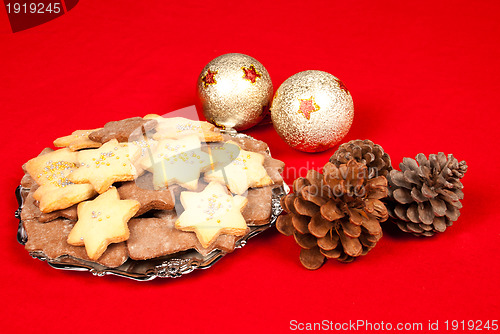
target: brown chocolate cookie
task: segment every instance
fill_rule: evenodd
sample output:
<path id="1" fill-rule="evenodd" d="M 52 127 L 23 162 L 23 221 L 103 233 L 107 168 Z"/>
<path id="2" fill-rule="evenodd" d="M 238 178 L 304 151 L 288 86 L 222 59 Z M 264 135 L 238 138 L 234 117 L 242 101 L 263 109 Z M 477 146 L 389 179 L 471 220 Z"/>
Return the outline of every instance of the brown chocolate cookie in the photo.
<path id="1" fill-rule="evenodd" d="M 246 196 L 248 203 L 244 209 L 242 213 L 248 225 L 254 225 L 256 226 L 268 224 L 271 213 L 272 185 L 260 188 L 253 188 L 249 189 Z"/>
<path id="2" fill-rule="evenodd" d="M 146 120 L 140 117 L 135 117 L 117 121 L 112 121 L 105 124 L 104 128 L 93 132 L 88 135 L 89 139 L 96 142 L 103 143 L 107 142 L 112 139 L 116 139 L 120 142 L 128 142 L 130 136 L 133 132 L 138 131 L 138 129 L 142 128 L 142 133 L 148 132 L 155 128 L 157 124 L 157 120 L 149 119 Z"/>
<path id="3" fill-rule="evenodd" d="M 85 247 L 72 246 L 67 243 L 67 239 L 69 234 L 72 229 L 74 224 L 64 219 L 57 219 L 47 223 L 41 223 L 34 220 L 27 220 L 23 221 L 24 227 L 28 236 L 28 240 L 24 248 L 30 252 L 42 251 L 49 259 L 56 259 L 63 255 L 71 256 L 75 258 L 90 261 L 85 249 Z M 124 242 L 121 243 L 111 244 L 100 258 L 95 262 L 108 267 L 117 267 L 124 263 L 128 257 L 127 248 Z"/>
<path id="4" fill-rule="evenodd" d="M 267 153 L 263 153 L 265 157 L 264 163 L 264 167 L 270 178 L 271 178 L 275 185 L 278 184 L 280 185 L 283 184 L 283 178 L 281 174 L 283 172 L 285 164 L 281 161 L 273 158 L 269 155 Z"/>
<path id="5" fill-rule="evenodd" d="M 162 190 L 154 190 L 153 183 L 153 174 L 147 172 L 134 181 L 125 182 L 119 187 L 117 189 L 121 199 L 130 199 L 137 200 L 141 206 L 135 217 L 139 216 L 151 210 L 173 210 L 175 203 L 173 192 L 173 188 L 176 186 Z"/>
<path id="6" fill-rule="evenodd" d="M 254 152 L 261 153 L 265 152 L 268 148 L 268 146 L 265 142 L 251 138 L 241 137 L 235 137 L 225 134 L 224 136 L 223 134 L 224 141 L 232 141 L 236 142 L 241 149 Z"/>
<path id="7" fill-rule="evenodd" d="M 230 235 L 221 235 L 216 240 L 209 248 L 203 248 L 194 232 L 184 232 L 176 229 L 174 225 L 177 218 L 175 211 L 164 211 L 160 213 L 158 218 L 134 218 L 129 221 L 130 236 L 127 242 L 130 257 L 135 260 L 144 260 L 167 255 L 191 249 L 197 250 L 201 255 L 205 256 L 215 249 L 220 249 L 227 252 L 233 251 L 237 237 Z"/>

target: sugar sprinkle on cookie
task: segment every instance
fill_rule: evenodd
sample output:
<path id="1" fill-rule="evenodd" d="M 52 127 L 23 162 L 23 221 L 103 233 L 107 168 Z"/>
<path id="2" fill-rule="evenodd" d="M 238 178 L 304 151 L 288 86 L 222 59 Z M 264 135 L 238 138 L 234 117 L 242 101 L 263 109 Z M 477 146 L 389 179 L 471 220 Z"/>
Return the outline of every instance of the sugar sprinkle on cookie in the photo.
<path id="1" fill-rule="evenodd" d="M 245 234 L 248 228 L 241 212 L 247 203 L 247 198 L 238 195 L 234 196 L 230 195 L 224 186 L 216 182 L 210 182 L 203 191 L 199 193 L 186 191 L 181 193 L 180 198 L 182 204 L 185 210 L 175 223 L 175 227 L 181 230 L 195 232 L 199 240 L 203 247 L 208 247 L 221 233 L 240 236 Z"/>
<path id="2" fill-rule="evenodd" d="M 40 210 L 44 213 L 49 213 L 57 210 L 64 209 L 89 198 L 95 195 L 94 187 L 90 183 L 75 184 L 69 180 L 69 176 L 78 169 L 77 158 L 77 153 L 71 151 L 67 148 L 51 152 L 32 159 L 26 163 L 26 170 L 40 187 L 33 193 L 34 199 L 38 201 Z"/>
<path id="3" fill-rule="evenodd" d="M 143 159 L 143 167 L 153 173 L 154 182 L 156 189 L 176 184 L 188 189 L 193 190 L 197 188 L 199 178 L 201 173 L 208 170 L 212 167 L 212 163 L 209 154 L 201 150 L 201 143 L 199 139 L 196 135 L 190 135 L 177 140 L 173 139 L 167 139 L 159 141 L 153 151 L 150 159 Z"/>
<path id="4" fill-rule="evenodd" d="M 154 140 L 173 139 L 191 135 L 197 135 L 202 142 L 218 142 L 223 140 L 222 134 L 219 131 L 214 125 L 205 121 L 196 121 L 181 117 L 164 118 L 158 115 L 146 115 L 145 118 L 157 120 L 158 124 L 156 128 L 156 132 L 153 136 Z"/>
<path id="5" fill-rule="evenodd" d="M 126 143 L 118 143 L 117 139 L 113 139 L 96 149 L 86 150 L 77 152 L 78 161 L 81 166 L 68 176 L 69 180 L 75 183 L 84 183 L 88 182 L 93 185 L 96 191 L 101 194 L 109 189 L 114 182 L 134 180 L 137 175 L 137 171 L 132 162 L 138 157 L 139 151 Z"/>
<path id="6" fill-rule="evenodd" d="M 205 174 L 206 181 L 216 181 L 227 185 L 230 191 L 241 196 L 251 187 L 260 187 L 273 184 L 272 180 L 267 173 L 263 165 L 265 159 L 263 155 L 258 153 L 243 150 L 234 141 L 230 141 L 221 146 L 216 146 L 211 149 L 215 169 Z"/>

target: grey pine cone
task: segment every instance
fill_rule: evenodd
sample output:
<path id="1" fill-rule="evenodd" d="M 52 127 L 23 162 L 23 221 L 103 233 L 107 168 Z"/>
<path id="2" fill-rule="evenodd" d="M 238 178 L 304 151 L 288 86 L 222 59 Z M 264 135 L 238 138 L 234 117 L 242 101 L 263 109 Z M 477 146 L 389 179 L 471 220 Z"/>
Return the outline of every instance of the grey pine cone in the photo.
<path id="1" fill-rule="evenodd" d="M 460 201 L 463 197 L 463 186 L 460 180 L 468 169 L 465 161 L 459 162 L 452 154 L 446 155 L 441 152 L 437 154 L 430 154 L 428 160 L 422 152 L 416 156 L 416 160 L 409 158 L 404 158 L 400 166 L 401 171 L 391 170 L 387 177 L 389 186 L 388 209 L 390 215 L 401 230 L 419 236 L 431 236 L 438 232 L 443 232 L 458 219 L 462 205 Z"/>
<path id="2" fill-rule="evenodd" d="M 390 156 L 386 153 L 380 145 L 374 143 L 370 140 L 353 140 L 339 146 L 338 150 L 333 154 L 329 161 L 338 167 L 342 164 L 346 164 L 349 160 L 354 159 L 358 162 L 364 163 L 368 169 L 368 178 L 370 179 L 378 176 L 382 176 L 386 177 L 392 168 Z"/>

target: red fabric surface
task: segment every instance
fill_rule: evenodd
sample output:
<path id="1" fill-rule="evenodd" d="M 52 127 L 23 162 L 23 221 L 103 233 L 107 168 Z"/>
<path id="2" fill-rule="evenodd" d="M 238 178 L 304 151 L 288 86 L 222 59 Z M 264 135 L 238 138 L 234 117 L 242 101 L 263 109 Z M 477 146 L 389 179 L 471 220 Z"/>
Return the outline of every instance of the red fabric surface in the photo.
<path id="1" fill-rule="evenodd" d="M 499 1 L 305 1 L 106 1 L 81 1 L 68 13 L 43 25 L 12 34 L 4 7 L 0 8 L 0 95 L 2 156 L 0 250 L 2 255 L 0 328 L 5 332 L 104 332 L 108 330 L 130 332 L 261 332 L 278 333 L 291 331 L 290 322 L 345 322 L 363 320 L 375 323 L 421 322 L 440 321 L 439 331 L 445 332 L 444 320 L 499 320 L 500 281 L 498 167 L 500 162 L 497 145 L 500 79 Z M 213 58 L 232 51 L 254 56 L 268 69 L 276 89 L 286 78 L 302 70 L 317 69 L 329 72 L 343 80 L 354 98 L 355 112 L 354 124 L 344 141 L 368 138 L 382 145 L 397 166 L 403 157 L 444 151 L 468 162 L 469 170 L 463 180 L 465 196 L 461 218 L 445 233 L 425 240 L 405 235 L 388 226 L 379 244 L 366 256 L 348 265 L 329 260 L 319 271 L 305 270 L 298 261 L 299 247 L 273 229 L 250 241 L 246 247 L 229 255 L 208 270 L 195 272 L 179 279 L 160 279 L 143 283 L 116 277 L 95 277 L 89 273 L 58 271 L 30 257 L 16 241 L 17 220 L 12 216 L 17 206 L 13 192 L 23 174 L 20 166 L 57 138 L 75 130 L 102 126 L 107 121 L 153 113 L 160 114 L 196 104 L 196 81 L 203 66 Z M 309 168 L 320 168 L 335 150 L 315 154 L 301 153 L 286 146 L 270 125 L 252 128 L 245 132 L 269 143 L 273 156 L 286 162 L 286 180 L 290 185 L 296 173 L 303 176 Z"/>

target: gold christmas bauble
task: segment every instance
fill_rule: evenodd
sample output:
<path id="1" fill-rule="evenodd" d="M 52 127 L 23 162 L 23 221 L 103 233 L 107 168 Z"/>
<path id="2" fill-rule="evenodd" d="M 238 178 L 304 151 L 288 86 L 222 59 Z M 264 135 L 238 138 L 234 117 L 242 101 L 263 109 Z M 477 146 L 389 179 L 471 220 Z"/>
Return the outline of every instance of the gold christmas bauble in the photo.
<path id="1" fill-rule="evenodd" d="M 287 144 L 296 149 L 308 152 L 318 152 L 326 150 L 332 147 L 342 139 L 350 129 L 354 115 L 354 110 L 352 98 L 348 90 L 338 78 L 326 72 L 314 70 L 310 70 L 298 73 L 285 80 L 275 93 L 271 107 L 271 118 L 276 131 Z"/>
<path id="2" fill-rule="evenodd" d="M 263 119 L 268 112 L 273 92 L 273 87 L 269 74 L 262 64 L 253 58 L 244 54 L 230 53 L 218 57 L 209 62 L 202 71 L 197 82 L 197 90 L 202 106 L 204 115 L 208 121 L 216 125 L 237 130 L 245 130 L 255 125 Z"/>

